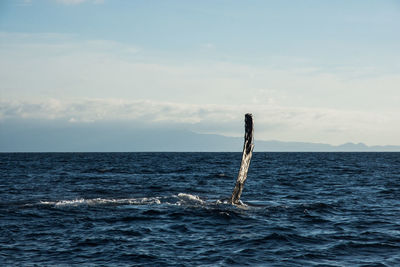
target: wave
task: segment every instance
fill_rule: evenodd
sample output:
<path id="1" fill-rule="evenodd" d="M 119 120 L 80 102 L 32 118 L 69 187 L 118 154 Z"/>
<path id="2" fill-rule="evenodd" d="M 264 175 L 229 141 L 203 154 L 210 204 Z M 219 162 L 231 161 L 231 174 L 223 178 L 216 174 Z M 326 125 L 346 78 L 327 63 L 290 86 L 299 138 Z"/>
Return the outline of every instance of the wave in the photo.
<path id="1" fill-rule="evenodd" d="M 40 206 L 44 206 L 60 208 L 65 207 L 104 206 L 137 206 L 141 205 L 145 206 L 158 205 L 166 205 L 190 207 L 202 207 L 208 209 L 219 209 L 232 211 L 236 209 L 258 211 L 263 213 L 302 212 L 308 218 L 314 221 L 328 222 L 321 217 L 320 218 L 321 212 L 325 213 L 333 208 L 330 204 L 320 203 L 312 203 L 287 205 L 283 205 L 266 201 L 251 201 L 244 203 L 242 202 L 238 205 L 232 205 L 229 200 L 229 198 L 211 199 L 205 199 L 197 195 L 188 193 L 179 193 L 175 195 L 165 196 L 142 197 L 132 198 L 83 198 L 52 200 L 43 200 L 38 202 L 24 203 L 13 203 L 17 206 L 27 207 Z M 9 206 L 9 204 L 4 204 L 4 206 Z"/>
<path id="2" fill-rule="evenodd" d="M 180 193 L 177 195 L 173 195 L 169 197 L 153 197 L 131 198 L 124 198 L 120 199 L 110 198 L 94 198 L 90 199 L 80 198 L 69 200 L 43 201 L 35 204 L 46 205 L 58 207 L 69 206 L 86 206 L 109 205 L 157 205 L 162 204 L 179 205 L 207 205 L 207 202 L 196 195 L 185 193 Z M 26 205 L 30 206 L 33 204 L 28 204 Z"/>
<path id="3" fill-rule="evenodd" d="M 86 199 L 83 198 L 71 200 L 48 201 L 40 201 L 39 204 L 44 205 L 65 206 L 69 206 L 92 205 L 97 205 L 118 204 L 122 205 L 126 204 L 135 205 L 161 204 L 160 198 L 154 197 L 147 198 L 145 197 L 144 198 L 140 198 L 118 199 L 106 199 L 102 198 Z"/>

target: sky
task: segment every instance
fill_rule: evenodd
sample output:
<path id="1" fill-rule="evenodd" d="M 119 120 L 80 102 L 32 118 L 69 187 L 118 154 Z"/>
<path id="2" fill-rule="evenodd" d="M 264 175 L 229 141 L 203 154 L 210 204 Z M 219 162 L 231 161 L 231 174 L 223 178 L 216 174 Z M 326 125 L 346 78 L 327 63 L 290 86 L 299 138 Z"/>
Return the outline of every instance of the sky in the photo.
<path id="1" fill-rule="evenodd" d="M 78 127 L 90 129 L 98 125 L 130 125 L 130 131 L 149 129 L 176 129 L 198 133 L 206 133 L 237 137 L 243 136 L 244 114 L 249 112 L 254 115 L 256 139 L 321 143 L 337 145 L 349 142 L 361 142 L 371 145 L 400 145 L 400 0 L 338 0 L 270 1 L 266 0 L 232 1 L 216 0 L 212 1 L 76 0 L 0 0 L 0 127 L 9 133 L 30 130 L 20 125 L 46 129 L 50 127 Z M 18 142 L 16 138 L 10 139 L 3 133 L 3 142 Z M 47 137 L 44 129 L 40 135 Z"/>

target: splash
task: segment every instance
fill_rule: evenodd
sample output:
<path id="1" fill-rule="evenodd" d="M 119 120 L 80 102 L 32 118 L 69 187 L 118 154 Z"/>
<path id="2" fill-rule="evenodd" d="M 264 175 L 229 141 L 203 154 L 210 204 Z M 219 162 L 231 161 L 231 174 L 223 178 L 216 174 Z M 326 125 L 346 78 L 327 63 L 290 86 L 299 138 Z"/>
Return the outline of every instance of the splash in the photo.
<path id="1" fill-rule="evenodd" d="M 208 207 L 213 207 L 216 205 L 231 205 L 229 199 L 213 200 L 203 200 L 197 195 L 186 193 L 178 193 L 180 194 L 169 196 L 146 197 L 136 198 L 123 198 L 119 199 L 115 198 L 94 198 L 90 199 L 80 198 L 68 200 L 45 201 L 41 201 L 35 204 L 25 204 L 26 206 L 41 205 L 51 206 L 58 207 L 67 207 L 90 206 L 107 206 L 132 205 L 168 205 L 185 206 Z M 239 208 L 244 208 L 249 207 L 241 201 L 234 205 Z"/>
<path id="2" fill-rule="evenodd" d="M 186 193 L 180 193 L 176 195 L 161 197 L 153 197 L 131 198 L 116 199 L 114 198 L 109 199 L 105 198 L 94 198 L 90 199 L 80 198 L 69 200 L 45 201 L 41 201 L 37 204 L 42 205 L 46 205 L 58 207 L 79 206 L 86 206 L 109 205 L 157 205 L 161 204 L 172 205 L 179 205 L 177 206 L 186 205 L 206 205 L 207 203 L 198 196 Z"/>
<path id="3" fill-rule="evenodd" d="M 161 204 L 160 198 L 156 197 L 146 197 L 142 198 L 138 198 L 118 199 L 106 199 L 102 198 L 86 199 L 83 198 L 79 199 L 70 200 L 48 201 L 40 201 L 40 205 L 53 205 L 57 207 L 68 206 L 77 206 L 86 205 L 90 206 L 99 205 L 144 205 L 157 204 Z"/>
<path id="4" fill-rule="evenodd" d="M 203 205 L 207 203 L 199 197 L 200 196 L 184 193 L 179 193 L 178 195 L 179 201 L 176 203 L 179 205 L 185 204 Z"/>

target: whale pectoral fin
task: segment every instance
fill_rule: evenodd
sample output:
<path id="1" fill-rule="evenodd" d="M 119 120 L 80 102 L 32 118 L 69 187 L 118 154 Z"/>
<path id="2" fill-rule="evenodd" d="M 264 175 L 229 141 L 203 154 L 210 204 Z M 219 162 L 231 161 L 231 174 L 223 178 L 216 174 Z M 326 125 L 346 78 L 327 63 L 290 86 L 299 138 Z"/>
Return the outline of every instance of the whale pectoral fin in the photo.
<path id="1" fill-rule="evenodd" d="M 254 131 L 252 114 L 248 113 L 245 116 L 245 133 L 243 151 L 242 159 L 236 183 L 230 201 L 231 204 L 239 205 L 241 203 L 240 199 L 244 186 L 245 180 L 246 180 L 249 167 L 254 147 L 253 140 L 253 131 Z"/>

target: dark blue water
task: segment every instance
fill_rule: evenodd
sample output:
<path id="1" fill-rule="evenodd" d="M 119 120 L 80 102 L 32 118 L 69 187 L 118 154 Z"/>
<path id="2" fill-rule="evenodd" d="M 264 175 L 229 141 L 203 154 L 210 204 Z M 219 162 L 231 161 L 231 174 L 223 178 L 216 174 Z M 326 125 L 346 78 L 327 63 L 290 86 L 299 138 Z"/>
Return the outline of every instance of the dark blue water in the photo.
<path id="1" fill-rule="evenodd" d="M 96 265 L 139 266 L 228 266 L 232 265 L 293 266 L 400 266 L 400 153 L 254 153 L 246 184 L 241 200 L 249 206 L 240 208 L 225 204 L 217 204 L 217 200 L 231 196 L 241 158 L 241 153 L 43 153 L 14 154 L 2 153 L 0 159 L 0 266 Z"/>

